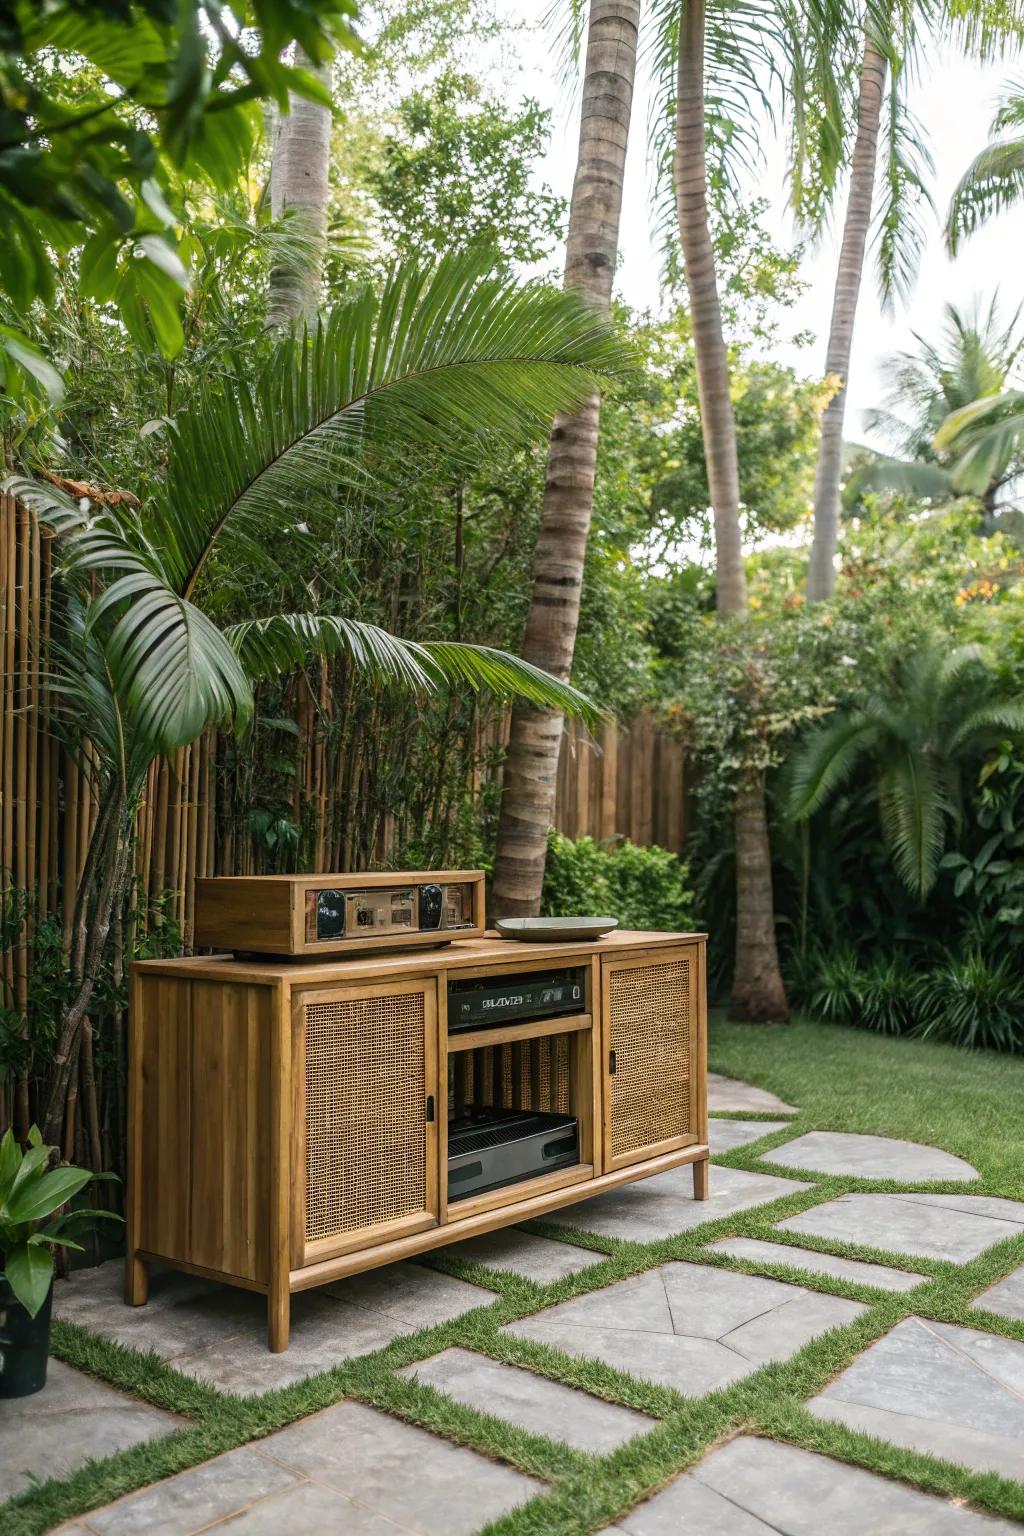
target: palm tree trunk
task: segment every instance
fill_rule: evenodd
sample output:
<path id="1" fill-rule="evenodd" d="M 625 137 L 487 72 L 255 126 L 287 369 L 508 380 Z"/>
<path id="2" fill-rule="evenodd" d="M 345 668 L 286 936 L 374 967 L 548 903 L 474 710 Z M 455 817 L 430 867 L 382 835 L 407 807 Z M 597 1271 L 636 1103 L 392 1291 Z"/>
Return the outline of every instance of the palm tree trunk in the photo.
<path id="1" fill-rule="evenodd" d="M 835 582 L 834 562 L 838 533 L 844 419 L 854 325 L 864 266 L 867 235 L 870 227 L 880 125 L 887 65 L 885 56 L 870 35 L 865 37 L 859 87 L 857 129 L 852 158 L 849 194 L 838 268 L 826 358 L 826 374 L 839 380 L 839 387 L 823 414 L 814 496 L 814 529 L 808 576 L 808 600 L 817 601 L 831 597 Z"/>
<path id="2" fill-rule="evenodd" d="M 763 775 L 759 774 L 739 789 L 735 809 L 735 842 L 737 906 L 737 950 L 730 1008 L 734 1018 L 757 1021 L 785 1022 L 790 1014 L 779 965 L 775 934 L 770 844 Z"/>
<path id="3" fill-rule="evenodd" d="M 564 283 L 603 312 L 609 307 L 617 253 L 625 163 L 635 72 L 640 0 L 591 0 L 577 168 L 571 202 Z M 577 415 L 558 415 L 551 434 L 541 525 L 534 557 L 534 580 L 522 651 L 523 657 L 564 681 L 570 677 L 578 620 L 585 556 L 592 510 L 599 423 L 599 400 L 594 396 Z M 562 714 L 517 704 L 513 711 L 496 847 L 492 900 L 497 915 L 530 915 L 539 911 L 549 828 L 554 814 L 557 767 L 563 732 Z"/>
<path id="4" fill-rule="evenodd" d="M 706 137 L 704 92 L 705 0 L 682 0 L 680 8 L 674 165 L 674 185 L 681 245 L 689 298 L 704 449 L 714 522 L 716 557 L 716 603 L 719 615 L 745 614 L 747 605 L 739 510 L 739 482 L 736 432 L 730 394 L 728 356 L 724 338 L 707 201 Z M 738 1018 L 785 1022 L 788 1010 L 775 941 L 770 850 L 763 775 L 757 774 L 739 790 L 735 807 L 736 894 L 736 939 L 732 1007 Z"/>
<path id="5" fill-rule="evenodd" d="M 739 482 L 735 424 L 730 395 L 728 356 L 724 339 L 707 202 L 704 83 L 705 0 L 682 0 L 680 18 L 674 162 L 674 188 L 690 310 L 704 447 L 715 534 L 718 612 L 742 612 L 747 605 L 739 517 Z"/>
<path id="6" fill-rule="evenodd" d="M 276 262 L 270 274 L 268 322 L 272 329 L 285 330 L 297 321 L 313 324 L 319 307 L 323 259 L 327 237 L 330 146 L 332 118 L 328 108 L 293 93 L 288 114 L 277 119 L 274 135 L 270 183 L 272 216 L 277 220 L 290 210 L 294 216 L 287 222 L 292 239 L 287 257 Z M 315 66 L 297 45 L 295 64 L 314 73 L 329 90 L 331 83 L 331 65 Z"/>

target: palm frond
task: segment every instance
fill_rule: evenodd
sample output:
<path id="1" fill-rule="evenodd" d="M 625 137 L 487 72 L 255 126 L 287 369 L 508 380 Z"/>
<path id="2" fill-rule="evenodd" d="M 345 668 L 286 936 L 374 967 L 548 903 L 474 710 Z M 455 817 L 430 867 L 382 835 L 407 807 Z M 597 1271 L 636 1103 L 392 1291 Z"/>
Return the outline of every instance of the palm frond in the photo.
<path id="1" fill-rule="evenodd" d="M 444 685 L 461 684 L 476 690 L 484 687 L 502 696 L 524 698 L 538 706 L 595 722 L 601 713 L 583 694 L 532 665 L 505 652 L 484 646 L 444 641 L 417 642 L 395 636 L 374 625 L 342 616 L 307 613 L 275 615 L 231 626 L 223 633 L 249 674 L 254 677 L 272 675 L 299 668 L 314 656 L 345 655 L 371 682 L 431 693 Z"/>
<path id="2" fill-rule="evenodd" d="M 892 853 L 896 872 L 905 886 L 921 900 L 926 897 L 937 877 L 945 836 L 946 799 L 938 776 L 927 754 L 908 750 L 890 760 L 879 780 L 879 800 L 883 834 Z"/>
<path id="3" fill-rule="evenodd" d="M 849 779 L 858 763 L 871 747 L 876 731 L 875 722 L 862 711 L 856 710 L 840 716 L 809 733 L 797 749 L 792 765 L 786 814 L 794 820 L 805 820 L 819 808 Z"/>
<path id="4" fill-rule="evenodd" d="M 946 217 L 945 236 L 949 252 L 956 256 L 962 242 L 995 215 L 1016 207 L 1024 198 L 1024 136 L 988 145 L 973 159 L 954 190 Z"/>
<path id="5" fill-rule="evenodd" d="M 906 461 L 879 455 L 857 468 L 848 481 L 848 489 L 856 495 L 883 490 L 899 492 L 915 497 L 933 499 L 950 499 L 956 495 L 951 472 L 935 463 Z"/>
<path id="6" fill-rule="evenodd" d="M 935 435 L 934 442 L 936 452 L 949 451 L 956 457 L 953 472 L 955 484 L 961 491 L 981 495 L 992 485 L 1003 480 L 1011 463 L 1024 447 L 1024 391 L 1008 390 L 1000 394 L 975 401 L 949 414 Z"/>
<path id="7" fill-rule="evenodd" d="M 1008 701 L 997 701 L 982 705 L 970 712 L 953 731 L 949 739 L 949 750 L 956 754 L 969 746 L 981 744 L 986 738 L 1001 732 L 1016 735 L 1024 734 L 1024 705 Z"/>
<path id="8" fill-rule="evenodd" d="M 911 112 L 906 99 L 906 63 L 898 57 L 891 59 L 892 77 L 888 93 L 888 110 L 881 167 L 882 195 L 880 201 L 876 236 L 879 291 L 883 307 L 890 310 L 898 298 L 905 301 L 914 284 L 926 238 L 925 216 L 935 210 L 928 183 L 935 166 L 922 128 Z"/>
<path id="9" fill-rule="evenodd" d="M 172 439 L 166 485 L 146 508 L 144 522 L 118 519 L 109 530 L 99 519 L 66 529 L 80 570 L 149 570 L 188 598 L 214 546 L 227 537 L 235 557 L 264 558 L 269 533 L 302 521 L 327 489 L 366 485 L 375 471 L 372 450 L 396 442 L 450 449 L 453 440 L 524 441 L 547 431 L 556 411 L 575 408 L 609 382 L 631 371 L 635 356 L 614 325 L 573 294 L 492 274 L 489 254 L 470 251 L 426 268 L 409 263 L 398 266 L 379 292 L 366 285 L 336 307 L 314 334 L 284 337 L 253 376 L 251 358 L 227 364 L 214 382 L 195 397 Z"/>

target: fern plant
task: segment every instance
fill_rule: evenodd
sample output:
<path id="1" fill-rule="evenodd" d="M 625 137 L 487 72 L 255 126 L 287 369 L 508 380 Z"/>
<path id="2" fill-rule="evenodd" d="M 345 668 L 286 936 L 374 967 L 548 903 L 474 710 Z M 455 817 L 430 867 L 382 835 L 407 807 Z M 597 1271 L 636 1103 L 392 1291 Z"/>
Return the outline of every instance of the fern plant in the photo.
<path id="1" fill-rule="evenodd" d="M 961 825 L 966 768 L 1001 734 L 1024 732 L 1024 705 L 1007 698 L 985 652 L 971 644 L 951 649 L 937 638 L 922 645 L 901 664 L 891 678 L 856 707 L 838 713 L 803 739 L 792 761 L 788 800 L 788 814 L 797 821 L 806 820 L 831 800 L 865 760 L 873 767 L 883 836 L 901 882 L 922 902 L 934 885 L 951 828 Z"/>

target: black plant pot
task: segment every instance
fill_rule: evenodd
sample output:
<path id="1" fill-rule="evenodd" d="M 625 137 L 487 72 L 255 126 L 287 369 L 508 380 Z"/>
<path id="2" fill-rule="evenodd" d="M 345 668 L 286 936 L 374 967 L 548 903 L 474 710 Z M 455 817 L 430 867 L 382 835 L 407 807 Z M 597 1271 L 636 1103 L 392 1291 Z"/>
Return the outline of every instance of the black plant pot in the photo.
<path id="1" fill-rule="evenodd" d="M 52 1282 L 44 1302 L 36 1316 L 32 1318 L 22 1304 L 16 1300 L 5 1278 L 0 1275 L 0 1400 L 28 1396 L 43 1389 L 46 1379 L 53 1289 Z"/>

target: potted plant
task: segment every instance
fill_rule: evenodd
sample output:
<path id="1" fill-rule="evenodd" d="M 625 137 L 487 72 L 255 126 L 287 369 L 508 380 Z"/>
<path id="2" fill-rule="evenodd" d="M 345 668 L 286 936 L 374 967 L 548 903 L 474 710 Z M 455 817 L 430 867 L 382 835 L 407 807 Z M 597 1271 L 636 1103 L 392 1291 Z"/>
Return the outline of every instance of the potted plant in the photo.
<path id="1" fill-rule="evenodd" d="M 90 1171 L 68 1166 L 50 1166 L 53 1149 L 43 1144 L 39 1129 L 33 1125 L 25 1151 L 9 1129 L 0 1144 L 0 1399 L 25 1396 L 43 1389 L 46 1378 L 54 1270 L 53 1249 L 60 1246 L 82 1250 L 72 1237 L 100 1217 L 119 1219 L 114 1213 L 89 1209 L 74 1210 L 48 1220 L 95 1176 Z"/>

